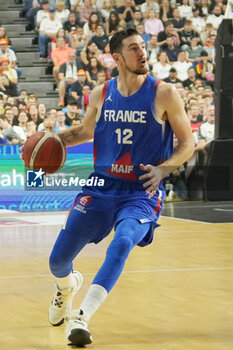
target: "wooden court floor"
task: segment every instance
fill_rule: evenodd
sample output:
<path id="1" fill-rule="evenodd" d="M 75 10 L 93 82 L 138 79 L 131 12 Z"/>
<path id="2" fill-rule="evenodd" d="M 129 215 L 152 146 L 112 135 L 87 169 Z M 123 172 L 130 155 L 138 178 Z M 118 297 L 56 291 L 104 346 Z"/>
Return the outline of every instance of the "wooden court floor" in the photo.
<path id="1" fill-rule="evenodd" d="M 136 247 L 130 256 L 120 279 L 106 301 L 92 319 L 89 327 L 92 332 L 94 341 L 86 348 L 101 350 L 233 350 L 233 223 L 219 224 L 202 223 L 162 217 L 159 222 L 162 226 L 156 230 L 154 243 L 145 248 Z M 48 266 L 48 257 L 59 230 L 63 214 L 58 213 L 53 215 L 31 214 L 0 215 L 0 346 L 0 350 L 67 350 L 73 348 L 65 343 L 64 326 L 54 327 L 49 325 L 47 317 L 48 306 L 54 291 L 54 281 L 50 274 Z M 106 249 L 111 237 L 107 237 L 100 245 L 88 245 L 75 262 L 75 266 L 84 274 L 85 282 L 83 287 L 73 303 L 78 307 L 105 255 Z"/>

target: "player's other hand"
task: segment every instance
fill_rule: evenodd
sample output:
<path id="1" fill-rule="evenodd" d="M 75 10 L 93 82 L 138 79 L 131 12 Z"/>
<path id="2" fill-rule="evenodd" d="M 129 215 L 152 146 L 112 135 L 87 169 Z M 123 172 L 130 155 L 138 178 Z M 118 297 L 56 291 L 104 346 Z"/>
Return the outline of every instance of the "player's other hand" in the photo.
<path id="1" fill-rule="evenodd" d="M 144 180 L 148 180 L 143 183 L 143 187 L 145 188 L 146 194 L 148 194 L 148 199 L 152 198 L 155 194 L 159 185 L 159 184 L 163 177 L 162 176 L 162 172 L 160 168 L 149 164 L 146 165 L 140 164 L 140 168 L 141 170 L 146 172 L 146 174 L 140 176 L 139 179 L 140 181 Z"/>

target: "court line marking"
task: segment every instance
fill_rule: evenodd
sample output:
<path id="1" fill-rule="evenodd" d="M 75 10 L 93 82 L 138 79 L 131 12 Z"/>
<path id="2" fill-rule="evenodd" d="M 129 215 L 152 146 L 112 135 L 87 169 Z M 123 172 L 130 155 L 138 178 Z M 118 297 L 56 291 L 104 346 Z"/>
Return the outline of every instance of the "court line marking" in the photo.
<path id="1" fill-rule="evenodd" d="M 123 271 L 122 274 L 134 274 L 147 273 L 166 272 L 187 272 L 204 271 L 208 271 L 227 270 L 233 270 L 233 266 L 231 267 L 214 267 L 194 268 L 187 268 L 167 269 L 159 269 L 143 270 L 139 270 Z M 53 277 L 53 275 L 51 274 L 43 274 L 41 275 L 30 275 L 10 276 L 0 276 L 0 279 L 11 279 L 30 278 L 42 278 Z M 95 273 L 83 273 L 83 275 L 96 275 L 96 271 Z"/>
<path id="2" fill-rule="evenodd" d="M 187 219 L 176 217 L 169 216 L 163 215 L 159 216 L 163 218 L 174 219 L 184 221 L 196 223 L 207 224 L 232 224 L 233 222 L 233 221 L 231 222 L 212 222 L 200 221 L 191 219 Z"/>

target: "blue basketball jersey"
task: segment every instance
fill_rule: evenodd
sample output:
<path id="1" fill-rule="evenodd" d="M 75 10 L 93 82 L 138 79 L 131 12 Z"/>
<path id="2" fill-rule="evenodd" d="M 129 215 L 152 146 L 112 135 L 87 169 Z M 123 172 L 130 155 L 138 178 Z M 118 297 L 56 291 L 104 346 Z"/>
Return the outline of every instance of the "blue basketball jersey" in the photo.
<path id="1" fill-rule="evenodd" d="M 156 113 L 154 105 L 157 87 L 159 80 L 148 75 L 142 87 L 135 93 L 128 97 L 121 95 L 117 88 L 117 78 L 110 81 L 109 80 L 101 112 L 95 128 L 94 145 L 94 167 L 96 172 L 106 178 L 129 182 L 139 183 L 138 177 L 143 173 L 139 168 L 140 163 L 154 165 L 158 165 L 171 156 L 173 149 L 173 134 L 169 122 L 160 120 Z"/>

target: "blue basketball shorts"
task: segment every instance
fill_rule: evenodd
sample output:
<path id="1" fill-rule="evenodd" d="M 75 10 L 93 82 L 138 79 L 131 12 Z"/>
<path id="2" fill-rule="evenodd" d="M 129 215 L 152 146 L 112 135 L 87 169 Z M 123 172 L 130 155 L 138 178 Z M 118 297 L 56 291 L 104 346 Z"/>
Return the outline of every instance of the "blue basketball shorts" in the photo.
<path id="1" fill-rule="evenodd" d="M 152 242 L 154 229 L 159 226 L 157 221 L 162 210 L 162 206 L 164 194 L 158 190 L 158 193 L 162 195 L 155 197 L 152 199 L 148 199 L 144 194 L 141 198 L 138 196 L 136 197 L 106 196 L 101 197 L 100 192 L 96 197 L 95 194 L 86 193 L 84 188 L 84 192 L 77 195 L 71 210 L 64 225 L 63 229 L 73 233 L 71 235 L 80 235 L 83 239 L 85 236 L 87 243 L 97 243 L 104 239 L 119 222 L 127 218 L 133 218 L 137 220 L 141 223 L 151 223 L 151 227 L 148 233 L 138 245 L 140 246 L 144 246 Z"/>

